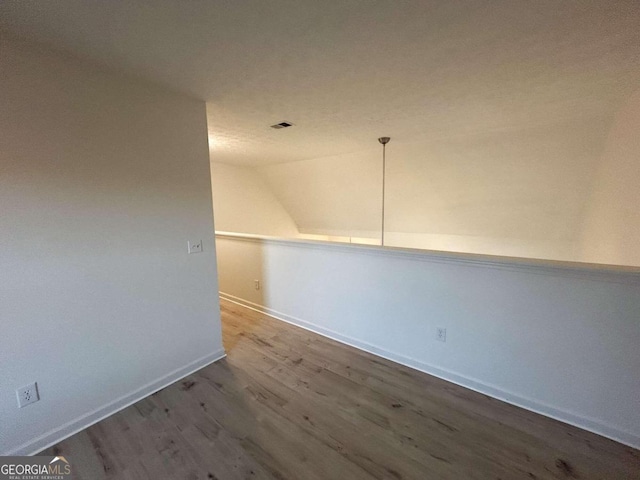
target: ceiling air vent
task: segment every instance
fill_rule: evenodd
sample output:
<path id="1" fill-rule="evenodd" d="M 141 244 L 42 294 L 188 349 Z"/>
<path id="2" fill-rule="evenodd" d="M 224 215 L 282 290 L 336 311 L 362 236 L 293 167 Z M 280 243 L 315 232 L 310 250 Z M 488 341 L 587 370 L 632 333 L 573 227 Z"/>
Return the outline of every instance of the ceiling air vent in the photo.
<path id="1" fill-rule="evenodd" d="M 293 124 L 288 122 L 283 122 L 273 125 L 271 125 L 271 128 L 278 129 L 286 128 L 289 127 L 293 126 Z"/>

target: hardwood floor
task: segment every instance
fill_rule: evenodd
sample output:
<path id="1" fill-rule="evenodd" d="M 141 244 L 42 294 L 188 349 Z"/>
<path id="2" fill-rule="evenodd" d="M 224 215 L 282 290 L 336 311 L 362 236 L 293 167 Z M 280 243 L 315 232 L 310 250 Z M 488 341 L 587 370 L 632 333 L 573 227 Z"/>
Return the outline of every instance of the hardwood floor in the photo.
<path id="1" fill-rule="evenodd" d="M 43 452 L 48 455 L 64 454 L 81 479 L 125 478 L 130 479 L 393 479 L 640 479 L 640 451 L 516 407 L 341 344 L 312 333 L 223 301 L 222 308 L 224 341 L 228 357 L 139 402 Z"/>

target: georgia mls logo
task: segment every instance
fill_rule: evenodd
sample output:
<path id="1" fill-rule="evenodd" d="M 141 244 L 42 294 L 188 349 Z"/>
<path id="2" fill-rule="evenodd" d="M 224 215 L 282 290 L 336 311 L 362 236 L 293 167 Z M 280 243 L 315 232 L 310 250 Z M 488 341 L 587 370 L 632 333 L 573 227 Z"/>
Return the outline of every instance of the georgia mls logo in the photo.
<path id="1" fill-rule="evenodd" d="M 69 462 L 65 458 L 64 456 L 55 456 L 49 463 L 49 474 L 68 475 L 71 473 Z"/>
<path id="2" fill-rule="evenodd" d="M 66 480 L 71 478 L 71 466 L 64 456 L 47 457 L 43 456 L 27 457 L 0 457 L 0 480 Z"/>

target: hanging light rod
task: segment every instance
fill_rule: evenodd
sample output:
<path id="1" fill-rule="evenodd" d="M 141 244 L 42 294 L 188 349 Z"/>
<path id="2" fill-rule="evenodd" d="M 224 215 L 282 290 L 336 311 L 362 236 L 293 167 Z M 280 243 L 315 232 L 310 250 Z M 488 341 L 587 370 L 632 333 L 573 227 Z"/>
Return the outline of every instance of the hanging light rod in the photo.
<path id="1" fill-rule="evenodd" d="M 386 144 L 390 141 L 390 137 L 381 137 L 377 139 L 383 147 L 383 154 L 382 177 L 382 198 L 381 233 L 381 245 L 384 246 L 385 219 L 385 190 L 386 168 Z"/>

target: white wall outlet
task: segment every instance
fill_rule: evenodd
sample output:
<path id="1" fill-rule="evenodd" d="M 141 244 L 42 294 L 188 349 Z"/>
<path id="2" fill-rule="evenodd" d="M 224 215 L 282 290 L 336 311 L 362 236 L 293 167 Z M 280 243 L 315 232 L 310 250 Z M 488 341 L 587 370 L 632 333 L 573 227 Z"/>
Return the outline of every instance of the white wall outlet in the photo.
<path id="1" fill-rule="evenodd" d="M 442 328 L 438 327 L 436 330 L 436 338 L 437 340 L 442 342 L 446 342 L 446 328 Z"/>
<path id="2" fill-rule="evenodd" d="M 18 407 L 21 408 L 32 403 L 39 401 L 39 397 L 37 389 L 37 383 L 33 383 L 23 387 L 16 390 L 16 392 L 18 403 Z"/>
<path id="3" fill-rule="evenodd" d="M 200 253 L 203 251 L 202 242 L 201 240 L 197 241 L 188 241 L 188 253 L 191 254 L 196 253 Z"/>
<path id="4" fill-rule="evenodd" d="M 258 279 L 254 280 L 254 286 L 255 290 L 260 290 L 261 287 L 260 280 L 256 280 Z"/>

